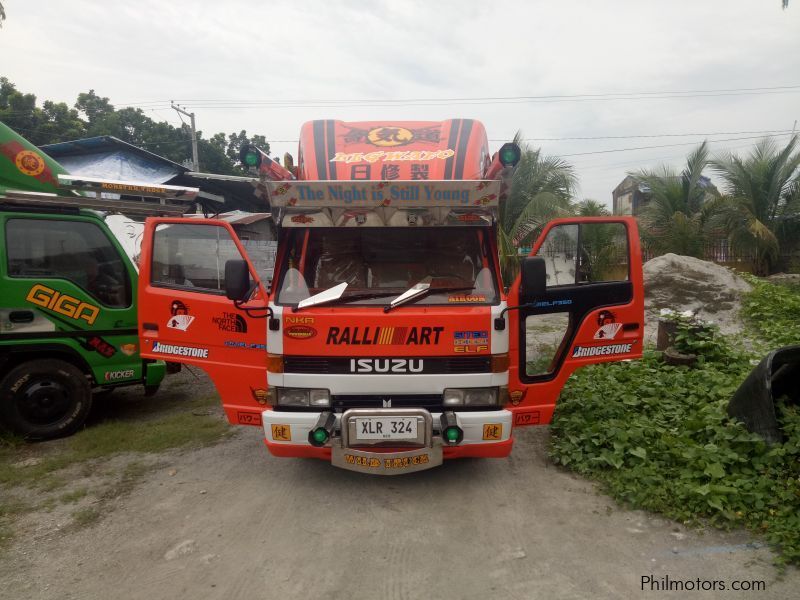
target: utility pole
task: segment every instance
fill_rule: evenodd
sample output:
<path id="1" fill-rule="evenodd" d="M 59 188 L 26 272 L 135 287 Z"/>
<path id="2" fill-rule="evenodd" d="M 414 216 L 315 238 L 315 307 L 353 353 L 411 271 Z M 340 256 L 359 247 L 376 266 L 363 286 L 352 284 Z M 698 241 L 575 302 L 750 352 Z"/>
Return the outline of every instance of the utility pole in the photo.
<path id="1" fill-rule="evenodd" d="M 195 112 L 189 113 L 171 100 L 171 107 L 179 113 L 190 117 L 191 129 L 192 156 L 193 164 L 193 169 L 195 172 L 199 172 L 199 161 L 197 140 L 195 122 Z"/>

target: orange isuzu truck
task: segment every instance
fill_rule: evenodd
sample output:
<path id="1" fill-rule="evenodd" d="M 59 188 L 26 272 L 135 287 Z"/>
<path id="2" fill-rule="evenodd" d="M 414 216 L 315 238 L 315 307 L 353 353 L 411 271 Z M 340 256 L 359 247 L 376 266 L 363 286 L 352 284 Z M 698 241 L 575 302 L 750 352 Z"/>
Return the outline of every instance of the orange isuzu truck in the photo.
<path id="1" fill-rule="evenodd" d="M 148 218 L 142 246 L 139 293 L 140 349 L 143 356 L 201 367 L 215 383 L 230 422 L 263 428 L 267 449 L 275 456 L 320 458 L 346 469 L 375 474 L 399 474 L 431 468 L 452 457 L 508 457 L 516 428 L 549 423 L 562 385 L 576 368 L 589 364 L 641 357 L 644 322 L 641 255 L 636 222 L 632 217 L 564 218 L 547 223 L 513 281 L 502 282 L 498 253 L 498 224 L 520 148 L 508 143 L 491 156 L 483 124 L 467 118 L 437 122 L 370 122 L 312 121 L 302 127 L 297 167 L 284 168 L 262 154 L 255 189 L 267 200 L 278 231 L 278 248 L 272 282 L 263 282 L 229 223 L 212 219 Z M 518 214 L 503 214 L 504 219 L 525 219 Z"/>

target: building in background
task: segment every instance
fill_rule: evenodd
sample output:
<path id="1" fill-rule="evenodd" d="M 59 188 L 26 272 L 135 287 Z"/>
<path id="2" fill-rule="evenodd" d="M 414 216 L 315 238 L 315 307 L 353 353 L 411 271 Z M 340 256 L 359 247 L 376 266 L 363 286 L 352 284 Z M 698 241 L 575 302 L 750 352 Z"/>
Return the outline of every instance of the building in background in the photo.
<path id="1" fill-rule="evenodd" d="M 648 186 L 638 181 L 633 177 L 628 174 L 623 180 L 612 192 L 613 204 L 613 215 L 629 215 L 638 216 L 642 208 L 649 199 L 650 190 Z"/>
<path id="2" fill-rule="evenodd" d="M 269 207 L 264 200 L 256 196 L 254 186 L 244 177 L 218 175 L 192 172 L 189 168 L 112 136 L 100 136 L 42 146 L 41 150 L 61 164 L 71 175 L 126 181 L 137 181 L 200 188 L 198 198 L 207 211 L 214 213 L 241 210 L 252 212 L 269 212 Z"/>
<path id="3" fill-rule="evenodd" d="M 612 207 L 614 215 L 626 215 L 639 216 L 644 208 L 650 200 L 651 196 L 651 189 L 644 183 L 639 181 L 632 176 L 628 174 L 612 192 L 613 203 Z M 706 190 L 706 201 L 711 197 L 716 194 L 716 188 L 708 177 L 701 176 L 698 181 L 698 187 L 702 188 Z"/>

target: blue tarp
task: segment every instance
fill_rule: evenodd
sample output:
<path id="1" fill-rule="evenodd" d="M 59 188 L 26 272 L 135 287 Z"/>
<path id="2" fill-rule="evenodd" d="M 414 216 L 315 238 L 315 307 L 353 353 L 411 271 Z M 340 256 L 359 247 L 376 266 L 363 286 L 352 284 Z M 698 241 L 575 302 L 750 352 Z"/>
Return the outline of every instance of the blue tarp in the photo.
<path id="1" fill-rule="evenodd" d="M 59 163 L 72 175 L 129 181 L 143 181 L 155 183 L 164 183 L 176 176 L 181 172 L 177 166 L 173 167 L 163 162 L 156 162 L 123 150 L 89 154 L 58 157 Z"/>

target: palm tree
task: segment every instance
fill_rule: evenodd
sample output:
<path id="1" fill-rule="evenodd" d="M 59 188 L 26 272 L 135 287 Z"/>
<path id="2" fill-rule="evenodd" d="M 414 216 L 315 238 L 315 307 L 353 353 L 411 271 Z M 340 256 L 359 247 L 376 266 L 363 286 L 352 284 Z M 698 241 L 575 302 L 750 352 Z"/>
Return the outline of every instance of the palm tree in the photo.
<path id="1" fill-rule="evenodd" d="M 500 206 L 499 225 L 499 241 L 500 259 L 503 278 L 507 285 L 513 281 L 519 271 L 519 259 L 518 248 L 528 243 L 542 228 L 551 219 L 569 214 L 571 197 L 577 185 L 577 178 L 572 165 L 558 157 L 543 155 L 540 149 L 532 149 L 521 142 L 521 133 L 517 132 L 513 140 L 521 146 L 522 154 L 513 176 L 508 197 Z"/>
<path id="2" fill-rule="evenodd" d="M 708 144 L 704 142 L 689 155 L 684 169 L 678 174 L 672 167 L 662 166 L 654 170 L 641 170 L 630 175 L 649 188 L 650 199 L 641 214 L 641 222 L 643 226 L 643 236 L 651 244 L 654 251 L 660 254 L 670 252 L 682 255 L 698 257 L 702 255 L 704 239 L 705 204 L 710 195 L 716 195 L 716 191 L 702 174 L 709 163 Z"/>
<path id="3" fill-rule="evenodd" d="M 765 138 L 756 145 L 748 156 L 743 159 L 733 153 L 712 162 L 713 168 L 725 182 L 726 197 L 718 202 L 712 222 L 726 233 L 733 249 L 752 252 L 754 272 L 759 275 L 767 275 L 778 256 L 781 238 L 796 224 L 800 214 L 800 172 L 800 152 L 795 152 L 798 142 L 798 136 L 793 136 L 783 149 L 777 147 L 773 139 Z"/>

